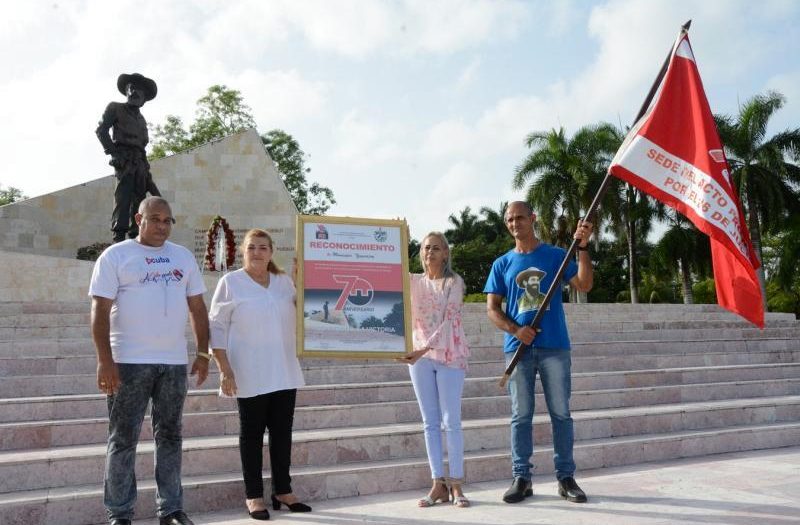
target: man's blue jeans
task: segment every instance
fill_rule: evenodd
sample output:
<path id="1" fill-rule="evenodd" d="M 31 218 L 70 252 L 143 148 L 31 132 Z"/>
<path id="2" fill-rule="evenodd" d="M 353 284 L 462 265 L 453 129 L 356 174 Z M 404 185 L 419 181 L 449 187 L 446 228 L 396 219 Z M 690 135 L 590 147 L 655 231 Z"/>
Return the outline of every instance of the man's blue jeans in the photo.
<path id="1" fill-rule="evenodd" d="M 556 476 L 559 480 L 573 476 L 576 468 L 573 458 L 574 431 L 569 406 L 571 391 L 571 352 L 567 350 L 539 349 L 533 348 L 525 351 L 509 381 L 508 386 L 512 407 L 511 432 L 512 476 L 530 480 L 533 466 L 530 461 L 533 451 L 533 421 L 535 399 L 534 389 L 537 372 L 540 377 L 551 421 L 552 428 Z M 510 363 L 513 353 L 505 353 L 506 364 Z"/>
<path id="2" fill-rule="evenodd" d="M 158 515 L 163 517 L 182 509 L 181 465 L 182 431 L 181 423 L 183 407 L 187 389 L 187 365 L 133 364 L 118 364 L 121 384 L 116 394 L 107 397 L 109 416 L 109 431 L 104 486 L 104 503 L 109 519 L 132 519 L 137 495 L 137 489 L 135 472 L 136 449 L 148 402 L 152 399 L 151 417 L 155 446 L 155 475 L 157 486 L 156 502 Z"/>

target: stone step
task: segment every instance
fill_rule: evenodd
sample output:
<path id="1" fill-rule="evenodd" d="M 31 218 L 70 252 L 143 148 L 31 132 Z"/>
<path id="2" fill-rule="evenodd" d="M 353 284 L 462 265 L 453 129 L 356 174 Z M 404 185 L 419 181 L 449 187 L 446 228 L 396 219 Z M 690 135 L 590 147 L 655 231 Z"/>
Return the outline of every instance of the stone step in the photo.
<path id="1" fill-rule="evenodd" d="M 584 357 L 576 350 L 573 354 L 573 371 L 589 371 L 671 367 L 716 364 L 731 364 L 785 362 L 800 360 L 800 345 L 795 350 L 749 352 L 687 353 L 666 356 L 658 355 L 622 357 Z M 302 360 L 303 373 L 307 384 L 322 384 L 359 382 L 367 378 L 377 381 L 406 379 L 408 375 L 407 367 L 392 360 L 363 362 L 355 361 L 337 363 L 333 367 L 330 363 Z M 96 368 L 96 357 L 92 356 L 56 357 L 51 356 L 0 358 L 0 377 L 54 375 L 71 375 L 90 374 Z M 501 350 L 497 348 L 487 348 L 476 347 L 470 359 L 469 377 L 480 377 L 500 374 L 504 369 Z M 212 364 L 212 372 L 216 366 Z"/>
<path id="2" fill-rule="evenodd" d="M 576 331 L 605 332 L 621 332 L 649 330 L 696 329 L 709 329 L 718 328 L 759 330 L 745 321 L 727 319 L 709 320 L 675 319 L 670 319 L 654 321 L 640 321 L 625 319 L 617 321 L 597 322 L 582 320 L 568 319 L 567 323 L 571 335 Z M 793 318 L 781 318 L 769 318 L 765 324 L 765 328 L 796 327 L 800 322 Z"/>
<path id="3" fill-rule="evenodd" d="M 678 362 L 685 369 L 699 369 L 705 366 L 725 366 L 769 364 L 797 362 L 798 352 L 770 352 L 757 354 L 687 354 L 676 361 L 672 356 L 636 356 L 630 359 L 578 358 L 573 361 L 574 374 L 583 374 L 584 370 L 630 372 L 636 369 L 644 369 L 649 376 L 656 370 L 666 369 Z M 0 422 L 50 420 L 59 418 L 61 414 L 69 413 L 72 417 L 81 418 L 103 417 L 106 413 L 105 395 L 96 393 L 57 395 L 0 399 Z M 407 377 L 407 372 L 403 370 L 400 375 L 407 380 L 394 381 L 390 384 L 368 383 L 353 385 L 320 385 L 303 388 L 298 393 L 298 406 L 344 404 L 377 401 L 403 401 L 413 399 L 413 391 Z M 216 390 L 189 390 L 185 407 L 186 412 L 203 412 L 234 409 L 236 405 L 232 400 L 218 397 Z M 468 383 L 471 392 L 479 395 L 482 387 L 489 396 L 495 395 L 499 388 L 492 384 L 494 380 L 491 375 L 475 386 L 471 386 L 476 367 L 472 367 Z M 502 371 L 502 364 L 493 362 L 485 365 L 494 369 L 497 378 Z M 216 379 L 212 375 L 209 385 Z M 361 371 L 365 366 L 357 367 Z"/>
<path id="4" fill-rule="evenodd" d="M 596 325 L 611 325 L 617 323 L 644 322 L 648 323 L 681 322 L 698 323 L 704 321 L 715 322 L 719 321 L 737 324 L 742 327 L 752 326 L 741 318 L 715 305 L 642 305 L 595 303 L 587 304 L 564 304 L 568 322 L 580 324 L 587 322 Z M 77 314 L 81 320 L 80 324 L 88 327 L 88 314 L 91 302 L 87 298 L 86 302 L 64 302 L 48 303 L 26 302 L 0 302 L 0 327 L 48 327 L 73 325 Z M 484 303 L 471 303 L 464 306 L 465 329 L 469 332 L 472 325 L 487 323 Z M 794 314 L 767 312 L 765 316 L 768 325 L 774 322 L 787 323 L 797 323 Z"/>
<path id="5" fill-rule="evenodd" d="M 88 296 L 85 301 L 65 301 L 51 302 L 29 301 L 0 301 L 0 317 L 11 316 L 16 316 L 28 314 L 79 314 L 89 312 L 91 302 Z"/>
<path id="6" fill-rule="evenodd" d="M 91 340 L 91 335 L 89 323 L 73 325 L 56 325 L 50 324 L 43 326 L 0 326 L 0 341 L 7 342 L 23 341 L 47 339 L 78 339 Z M 486 328 L 491 328 L 491 330 L 468 330 L 467 334 L 470 338 L 470 344 L 480 344 L 488 336 L 496 338 L 502 335 L 499 331 L 488 325 L 488 319 L 474 320 L 475 322 L 464 320 L 464 327 L 480 323 L 487 324 Z M 590 323 L 599 331 L 622 331 L 614 325 L 624 325 L 622 322 L 610 324 L 604 328 L 602 322 L 597 321 Z M 752 327 L 741 325 L 738 330 L 745 330 Z M 581 329 L 573 329 L 572 333 Z"/>
<path id="7" fill-rule="evenodd" d="M 573 411 L 576 441 L 685 430 L 698 430 L 739 425 L 796 422 L 800 419 L 800 395 L 778 397 L 675 404 L 632 408 Z M 362 461 L 376 461 L 422 457 L 425 453 L 420 423 L 300 431 L 293 432 L 292 464 L 298 466 L 330 466 Z M 0 452 L 0 493 L 94 483 L 102 480 L 105 456 L 105 445 L 87 445 L 74 447 L 58 447 L 42 450 Z M 183 473 L 187 476 L 211 475 L 223 472 L 236 472 L 239 468 L 238 438 L 234 436 L 184 439 Z M 508 417 L 463 421 L 465 450 L 473 452 L 504 447 L 508 440 Z M 138 446 L 136 470 L 148 477 L 152 471 L 153 442 L 145 441 Z M 535 415 L 534 420 L 535 443 L 545 444 L 551 441 L 549 418 L 544 415 Z"/>
<path id="8" fill-rule="evenodd" d="M 609 308 L 587 313 L 584 308 L 575 309 L 573 313 L 567 313 L 568 324 L 572 330 L 611 331 L 615 332 L 633 330 L 679 328 L 710 328 L 720 326 L 725 327 L 754 328 L 750 324 L 740 318 L 722 310 L 695 312 L 683 309 L 673 309 L 666 312 L 646 309 L 620 309 L 613 305 L 603 305 Z M 0 315 L 0 341 L 10 341 L 30 339 L 87 337 L 89 333 L 89 307 L 88 302 L 79 309 L 71 308 L 62 312 L 22 313 L 11 315 Z M 484 306 L 466 305 L 464 316 L 464 326 L 467 334 L 497 331 L 486 316 Z M 768 313 L 766 317 L 767 326 L 789 326 L 799 324 L 792 314 Z"/>
<path id="9" fill-rule="evenodd" d="M 598 319 L 596 313 L 588 317 L 576 314 L 567 317 L 568 327 L 572 330 L 608 331 L 619 332 L 635 330 L 651 330 L 681 328 L 685 329 L 692 328 L 746 328 L 755 329 L 751 324 L 737 317 L 724 316 L 706 319 L 696 319 L 689 315 L 666 318 L 662 317 L 656 320 L 636 320 L 637 311 L 616 315 L 608 314 L 602 319 Z M 90 322 L 89 304 L 79 312 L 55 313 L 21 313 L 17 315 L 0 315 L 0 328 L 47 328 L 66 327 L 85 328 L 88 334 Z M 468 310 L 464 316 L 464 327 L 467 334 L 495 329 L 485 314 L 485 308 L 478 312 Z M 796 326 L 800 323 L 792 316 L 768 313 L 766 319 L 766 327 L 787 326 Z M 33 332 L 33 335 L 47 334 L 47 332 Z"/>
<path id="10" fill-rule="evenodd" d="M 87 394 L 59 395 L 0 399 L 0 423 L 60 419 L 63 413 L 75 418 L 89 418 L 104 417 L 107 412 L 105 396 L 97 393 Z M 383 391 L 381 384 L 366 384 L 346 388 L 334 385 L 307 387 L 299 391 L 297 403 L 299 407 L 317 404 L 345 404 L 367 402 L 371 399 L 393 402 L 413 399 L 413 392 L 409 382 L 389 385 Z M 680 363 L 686 367 L 723 366 L 751 364 L 790 363 L 798 361 L 798 352 L 777 353 L 777 352 L 757 354 L 692 354 L 681 356 Z M 636 356 L 630 359 L 580 358 L 573 361 L 574 373 L 581 373 L 585 370 L 606 371 L 637 369 L 661 369 L 676 364 L 672 356 Z M 218 397 L 216 390 L 189 390 L 185 406 L 185 413 L 236 409 L 234 400 Z M 497 378 L 501 372 L 501 363 L 494 363 Z M 486 392 L 490 397 L 496 394 L 489 385 Z M 757 394 L 744 394 L 749 398 Z M 772 378 L 766 381 L 780 381 Z M 473 366 L 470 375 L 476 370 Z M 730 393 L 735 397 L 736 391 Z"/>
<path id="11" fill-rule="evenodd" d="M 12 316 L 0 316 L 0 328 L 12 327 L 16 328 L 66 326 L 76 326 L 89 327 L 90 321 L 90 314 L 87 307 L 83 313 L 38 314 L 23 314 Z"/>
<path id="12" fill-rule="evenodd" d="M 720 329 L 712 332 L 688 330 L 679 336 L 670 331 L 648 330 L 621 334 L 617 338 L 604 332 L 586 333 L 573 333 L 573 355 L 611 355 L 616 354 L 633 355 L 641 346 L 643 353 L 700 352 L 706 351 L 719 352 L 729 350 L 741 351 L 776 350 L 792 350 L 800 348 L 800 331 L 794 327 L 774 327 L 761 331 L 745 329 Z M 93 357 L 95 353 L 94 345 L 89 337 L 76 338 L 28 339 L 9 341 L 0 341 L 0 359 L 47 357 Z M 468 335 L 473 360 L 484 360 L 497 358 L 500 354 L 494 350 L 503 344 L 502 333 L 495 331 Z M 305 359 L 304 363 L 320 365 L 332 365 L 347 364 L 351 360 L 337 359 Z M 358 362 L 386 362 L 386 360 L 364 360 Z M 193 348 L 189 351 L 193 356 Z"/>
<path id="13" fill-rule="evenodd" d="M 573 374 L 573 388 L 586 389 L 609 388 L 620 388 L 626 386 L 642 386 L 654 384 L 668 384 L 677 381 L 689 383 L 788 377 L 784 374 L 798 373 L 800 363 L 783 361 L 779 359 L 777 363 L 688 367 L 681 367 L 639 370 L 614 370 L 606 372 L 577 372 Z M 90 394 L 96 392 L 96 378 L 94 374 L 73 374 L 65 375 L 7 376 L 0 383 L 0 398 L 31 397 L 78 394 Z M 354 374 L 353 382 L 345 383 L 341 375 L 336 378 L 340 382 L 335 384 L 308 385 L 321 387 L 316 396 L 321 404 L 326 404 L 324 394 L 333 387 L 336 397 L 343 392 L 354 394 L 356 390 L 375 396 L 375 390 L 380 389 L 380 400 L 390 400 L 385 397 L 399 389 L 410 389 L 410 382 L 403 364 L 398 364 L 387 367 L 375 367 L 378 371 L 383 370 L 386 375 L 401 378 L 396 380 L 368 377 L 381 383 L 363 383 L 366 373 Z M 476 370 L 469 372 L 464 392 L 475 396 L 491 394 L 497 389 L 494 385 L 501 374 L 501 367 L 496 361 L 476 367 L 478 371 L 489 373 L 493 370 L 499 371 L 495 376 L 474 376 Z M 215 389 L 218 385 L 218 374 L 213 368 L 204 387 Z M 346 402 L 365 402 L 375 398 Z M 313 387 L 308 395 L 315 395 Z M 190 385 L 195 382 L 190 377 Z M 792 351 L 786 355 L 795 355 Z"/>
<path id="14" fill-rule="evenodd" d="M 800 378 L 792 379 L 744 381 L 585 391 L 572 391 L 571 406 L 573 410 L 590 410 L 673 403 L 724 400 L 737 395 L 750 398 L 800 395 Z M 0 423 L 0 450 L 19 450 L 105 443 L 107 438 L 107 411 L 103 400 L 99 400 L 92 405 L 95 417 L 81 418 L 73 414 L 58 420 L 28 420 Z M 362 404 L 297 406 L 294 425 L 295 430 L 304 430 L 417 422 L 421 421 L 416 399 Z M 238 415 L 230 400 L 220 398 L 225 406 L 209 412 L 185 412 L 183 422 L 183 436 L 188 437 L 237 435 L 239 427 Z M 480 397 L 465 397 L 462 402 L 462 415 L 464 419 L 482 419 L 510 413 L 510 398 L 506 395 Z M 536 394 L 536 413 L 545 414 L 547 409 L 542 393 Z M 142 430 L 141 440 L 153 439 L 148 416 Z"/>
<path id="15" fill-rule="evenodd" d="M 584 344 L 627 342 L 677 342 L 690 345 L 703 340 L 724 341 L 733 340 L 746 341 L 772 339 L 781 339 L 800 340 L 800 323 L 782 326 L 769 326 L 763 330 L 738 327 L 695 328 L 643 329 L 629 329 L 621 332 L 608 330 L 571 330 L 571 339 L 574 347 L 579 348 Z M 95 350 L 87 329 L 83 337 L 25 338 L 18 340 L 0 341 L 0 359 L 48 357 L 94 357 Z M 498 331 L 493 330 L 468 335 L 468 344 L 473 350 L 473 355 L 482 351 L 480 347 L 501 347 L 503 343 L 503 335 Z M 305 362 L 330 365 L 335 365 L 348 361 L 340 359 L 312 359 Z M 186 337 L 190 342 L 193 351 L 192 337 Z"/>
<path id="16" fill-rule="evenodd" d="M 609 331 L 588 331 L 570 330 L 570 338 L 573 343 L 592 342 L 637 341 L 653 340 L 658 341 L 682 341 L 716 339 L 740 339 L 749 340 L 766 338 L 785 338 L 800 339 L 800 324 L 789 326 L 774 326 L 763 329 L 734 327 L 728 328 L 685 328 L 631 330 L 615 332 Z"/>
<path id="17" fill-rule="evenodd" d="M 713 429 L 675 431 L 657 434 L 576 441 L 575 457 L 580 469 L 584 470 L 739 451 L 800 445 L 800 422 L 789 423 L 751 424 Z M 394 459 L 375 462 L 355 462 L 345 465 L 314 467 L 292 466 L 293 490 L 302 500 L 311 501 L 424 488 L 430 486 L 430 475 L 426 459 Z M 11 525 L 42 525 L 54 523 L 61 525 L 105 524 L 105 512 L 102 505 L 102 483 L 98 481 L 82 485 L 71 484 L 63 488 L 19 491 L 0 495 L 0 523 Z M 184 505 L 190 514 L 241 507 L 244 490 L 239 472 L 229 472 L 202 476 L 183 475 Z M 465 453 L 465 483 L 507 479 L 510 466 L 508 448 L 502 448 Z M 154 512 L 155 484 L 152 479 L 141 479 L 138 483 L 137 518 L 152 517 Z M 553 473 L 552 448 L 547 445 L 536 446 L 532 461 L 539 475 Z"/>

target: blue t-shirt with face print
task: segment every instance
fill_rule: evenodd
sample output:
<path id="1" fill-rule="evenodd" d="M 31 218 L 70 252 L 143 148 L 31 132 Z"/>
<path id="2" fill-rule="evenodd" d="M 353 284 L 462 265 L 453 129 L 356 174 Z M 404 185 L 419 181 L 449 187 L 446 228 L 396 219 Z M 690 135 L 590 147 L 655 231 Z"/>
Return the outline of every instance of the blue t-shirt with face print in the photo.
<path id="1" fill-rule="evenodd" d="M 505 312 L 508 317 L 519 325 L 530 325 L 566 254 L 566 250 L 541 242 L 532 252 L 525 254 L 517 253 L 513 249 L 495 260 L 483 291 L 504 297 L 506 302 Z M 570 350 L 570 344 L 560 289 L 553 296 L 540 324 L 540 330 L 532 344 L 537 348 Z M 505 333 L 504 352 L 514 352 L 519 342 L 514 336 Z M 563 282 L 567 282 L 575 276 L 578 270 L 576 262 L 571 260 L 563 275 Z"/>

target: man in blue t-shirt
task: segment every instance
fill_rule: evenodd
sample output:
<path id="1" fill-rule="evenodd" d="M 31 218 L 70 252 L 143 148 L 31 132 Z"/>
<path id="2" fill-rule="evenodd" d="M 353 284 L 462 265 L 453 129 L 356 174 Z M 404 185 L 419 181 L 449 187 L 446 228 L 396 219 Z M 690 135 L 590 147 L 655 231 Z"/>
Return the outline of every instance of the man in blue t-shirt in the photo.
<path id="1" fill-rule="evenodd" d="M 524 345 L 523 354 L 508 382 L 512 404 L 511 437 L 513 483 L 503 496 L 505 503 L 517 503 L 532 495 L 531 468 L 530 459 L 533 453 L 533 437 L 534 392 L 536 373 L 540 375 L 552 426 L 555 466 L 559 495 L 572 502 L 586 502 L 587 497 L 574 480 L 575 464 L 573 458 L 573 421 L 570 414 L 571 372 L 570 342 L 560 292 L 554 294 L 542 319 L 539 332 L 534 332 L 530 325 L 567 251 L 539 241 L 534 232 L 535 215 L 526 202 L 509 203 L 505 213 L 505 223 L 515 242 L 514 248 L 494 261 L 486 286 L 488 316 L 497 327 L 505 332 L 504 349 L 506 364 L 510 361 L 520 342 Z M 592 232 L 592 224 L 581 220 L 573 237 L 579 240 L 577 263 L 570 261 L 562 278 L 580 292 L 589 292 L 593 283 L 593 270 L 587 246 Z"/>

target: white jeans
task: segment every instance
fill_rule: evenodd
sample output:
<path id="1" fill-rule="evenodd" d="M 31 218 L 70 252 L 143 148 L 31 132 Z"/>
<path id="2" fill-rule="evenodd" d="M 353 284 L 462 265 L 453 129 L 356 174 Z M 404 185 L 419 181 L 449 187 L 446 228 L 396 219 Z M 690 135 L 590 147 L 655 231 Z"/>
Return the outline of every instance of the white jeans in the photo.
<path id="1" fill-rule="evenodd" d="M 436 361 L 423 357 L 410 367 L 410 374 L 422 416 L 425 440 L 432 478 L 445 478 L 444 471 L 441 432 L 443 426 L 445 433 L 448 453 L 449 477 L 460 481 L 464 476 L 463 462 L 464 446 L 461 422 L 461 399 L 466 371 L 446 366 Z"/>

